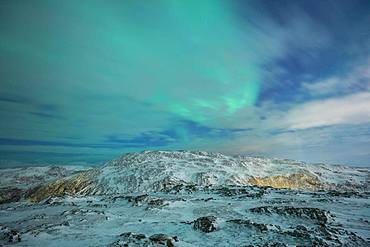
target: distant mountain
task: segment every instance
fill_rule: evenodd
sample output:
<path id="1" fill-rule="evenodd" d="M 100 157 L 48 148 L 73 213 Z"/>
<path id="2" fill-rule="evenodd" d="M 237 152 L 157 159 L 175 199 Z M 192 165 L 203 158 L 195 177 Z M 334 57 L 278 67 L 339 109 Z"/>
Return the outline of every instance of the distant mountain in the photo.
<path id="1" fill-rule="evenodd" d="M 370 173 L 368 169 L 334 165 L 316 164 L 308 164 L 296 161 L 238 156 L 234 157 L 217 153 L 186 151 L 146 151 L 144 152 L 126 154 L 119 158 L 108 162 L 104 166 L 92 169 L 64 178 L 43 186 L 30 195 L 33 201 L 39 201 L 51 195 L 73 194 L 88 195 L 105 195 L 121 193 L 143 193 L 153 191 L 169 190 L 179 186 L 202 186 L 245 185 L 266 186 L 276 188 L 298 189 L 310 191 L 325 190 L 352 191 L 370 191 Z"/>

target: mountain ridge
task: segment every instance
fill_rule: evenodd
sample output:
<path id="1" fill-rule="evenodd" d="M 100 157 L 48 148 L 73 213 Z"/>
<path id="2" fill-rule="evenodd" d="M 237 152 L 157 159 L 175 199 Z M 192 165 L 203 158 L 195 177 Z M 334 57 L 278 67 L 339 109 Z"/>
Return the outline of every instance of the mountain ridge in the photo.
<path id="1" fill-rule="evenodd" d="M 195 151 L 145 151 L 145 152 L 125 154 L 116 159 L 109 161 L 102 166 L 95 168 L 55 181 L 43 186 L 31 194 L 31 201 L 39 201 L 53 195 L 61 195 L 65 194 L 94 195 L 138 193 L 144 193 L 152 191 L 159 191 L 181 185 L 193 185 L 201 187 L 230 185 L 245 186 L 256 186 L 271 187 L 281 189 L 318 190 L 369 191 L 369 184 L 370 170 L 354 168 L 344 166 L 322 165 L 313 165 L 300 162 L 283 160 L 242 156 L 229 156 L 218 153 Z"/>

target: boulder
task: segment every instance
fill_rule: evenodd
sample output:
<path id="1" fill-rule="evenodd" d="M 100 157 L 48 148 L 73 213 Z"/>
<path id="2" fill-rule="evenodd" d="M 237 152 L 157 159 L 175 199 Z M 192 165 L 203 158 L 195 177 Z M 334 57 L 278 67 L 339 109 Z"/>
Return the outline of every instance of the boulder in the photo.
<path id="1" fill-rule="evenodd" d="M 214 216 L 204 216 L 206 217 L 201 217 L 195 220 L 193 224 L 193 228 L 197 230 L 199 230 L 206 233 L 212 232 L 217 230 L 217 221 L 216 223 L 217 218 Z"/>

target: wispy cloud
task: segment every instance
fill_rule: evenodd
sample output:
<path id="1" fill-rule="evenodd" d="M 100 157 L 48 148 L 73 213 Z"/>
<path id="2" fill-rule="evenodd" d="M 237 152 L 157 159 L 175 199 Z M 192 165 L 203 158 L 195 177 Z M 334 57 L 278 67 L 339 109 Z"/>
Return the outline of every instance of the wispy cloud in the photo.
<path id="1" fill-rule="evenodd" d="M 341 124 L 357 124 L 370 122 L 370 93 L 366 92 L 367 93 L 359 93 L 347 96 L 322 100 L 318 100 L 306 103 L 295 107 L 290 111 L 287 114 L 284 120 L 287 124 L 289 128 L 296 129 L 301 129 Z"/>
<path id="2" fill-rule="evenodd" d="M 347 73 L 341 73 L 341 75 L 337 75 L 318 80 L 317 81 L 305 82 L 302 85 L 302 89 L 314 97 L 326 97 L 341 94 L 347 94 L 364 91 L 370 91 L 370 60 L 368 57 L 362 64 L 352 65 L 352 68 L 348 69 Z"/>

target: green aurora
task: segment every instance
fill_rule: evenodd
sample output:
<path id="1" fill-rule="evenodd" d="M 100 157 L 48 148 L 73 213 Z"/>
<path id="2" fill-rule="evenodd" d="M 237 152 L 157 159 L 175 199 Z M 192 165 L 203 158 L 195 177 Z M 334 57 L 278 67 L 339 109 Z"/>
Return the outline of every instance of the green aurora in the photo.
<path id="1" fill-rule="evenodd" d="M 364 61 L 367 53 L 359 52 L 363 58 L 354 57 L 355 51 L 349 49 L 351 39 L 356 47 L 363 47 L 368 19 L 360 7 L 354 3 L 359 17 L 348 20 L 336 12 L 325 15 L 306 7 L 305 1 L 292 1 L 288 4 L 265 1 L 211 0 L 161 0 L 151 1 L 135 0 L 49 1 L 45 0 L 25 1 L 12 0 L 0 2 L 0 72 L 1 76 L 0 103 L 0 152 L 6 160 L 11 152 L 37 153 L 84 156 L 92 153 L 109 157 L 124 152 L 151 149 L 201 149 L 231 153 L 250 153 L 273 155 L 281 153 L 279 141 L 283 137 L 295 150 L 291 157 L 306 159 L 310 154 L 298 149 L 297 140 L 307 139 L 305 132 L 291 131 L 290 120 L 284 119 L 284 115 L 296 106 L 317 98 L 304 89 L 305 84 L 334 76 L 339 71 L 343 74 L 350 73 L 343 61 Z M 325 11 L 332 8 L 329 1 L 324 1 L 317 9 Z M 355 28 L 344 31 L 338 23 L 348 23 Z M 338 4 L 338 13 L 349 8 Z M 290 131 L 292 137 L 285 138 L 283 131 Z M 331 64 L 330 69 L 326 69 L 325 64 Z M 270 143 L 260 144 L 270 139 Z"/>

